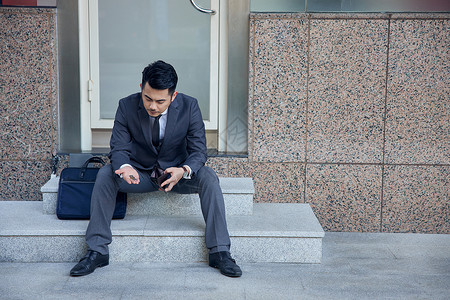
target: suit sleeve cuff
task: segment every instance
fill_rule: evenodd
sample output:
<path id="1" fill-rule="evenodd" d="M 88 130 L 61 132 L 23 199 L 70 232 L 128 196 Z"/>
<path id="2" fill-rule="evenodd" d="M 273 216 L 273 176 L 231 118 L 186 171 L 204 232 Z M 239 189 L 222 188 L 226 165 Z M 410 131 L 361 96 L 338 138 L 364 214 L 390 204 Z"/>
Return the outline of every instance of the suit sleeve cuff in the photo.
<path id="1" fill-rule="evenodd" d="M 119 169 L 123 169 L 121 168 L 128 166 L 134 168 L 129 164 L 125 164 L 121 165 Z"/>

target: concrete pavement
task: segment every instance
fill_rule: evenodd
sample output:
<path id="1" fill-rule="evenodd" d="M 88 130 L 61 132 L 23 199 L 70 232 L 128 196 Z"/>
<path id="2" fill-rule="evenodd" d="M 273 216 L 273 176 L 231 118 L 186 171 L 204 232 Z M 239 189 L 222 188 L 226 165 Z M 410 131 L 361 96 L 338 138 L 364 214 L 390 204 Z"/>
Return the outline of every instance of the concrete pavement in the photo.
<path id="1" fill-rule="evenodd" d="M 321 264 L 242 263 L 243 274 L 242 278 L 228 278 L 223 276 L 215 269 L 208 267 L 206 263 L 133 263 L 115 262 L 85 277 L 73 278 L 68 275 L 74 263 L 0 263 L 0 299 L 450 299 L 450 235 L 419 234 L 347 233 L 326 233 L 323 242 L 323 258 Z"/>

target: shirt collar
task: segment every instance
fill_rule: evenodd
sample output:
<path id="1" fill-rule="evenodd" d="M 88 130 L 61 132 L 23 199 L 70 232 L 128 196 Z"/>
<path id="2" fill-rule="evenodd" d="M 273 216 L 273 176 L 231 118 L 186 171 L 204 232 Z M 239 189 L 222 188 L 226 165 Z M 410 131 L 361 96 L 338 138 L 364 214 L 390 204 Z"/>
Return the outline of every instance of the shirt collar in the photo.
<path id="1" fill-rule="evenodd" d="M 160 114 L 161 117 L 165 115 L 167 115 L 168 111 L 168 107 L 165 111 Z M 149 115 L 150 118 L 155 118 L 157 117 L 153 117 Z"/>
<path id="2" fill-rule="evenodd" d="M 168 108 L 163 112 L 162 111 L 161 115 L 166 115 L 168 112 Z"/>

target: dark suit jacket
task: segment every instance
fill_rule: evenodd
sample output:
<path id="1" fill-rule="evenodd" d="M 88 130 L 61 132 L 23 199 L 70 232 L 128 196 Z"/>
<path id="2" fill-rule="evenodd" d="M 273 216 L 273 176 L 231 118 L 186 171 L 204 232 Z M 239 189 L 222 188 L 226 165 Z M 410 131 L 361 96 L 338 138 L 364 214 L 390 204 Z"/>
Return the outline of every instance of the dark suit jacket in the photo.
<path id="1" fill-rule="evenodd" d="M 206 146 L 205 129 L 198 103 L 195 98 L 179 93 L 169 107 L 164 139 L 158 154 L 152 142 L 149 116 L 142 103 L 141 93 L 136 93 L 120 100 L 116 114 L 110 144 L 111 150 L 109 155 L 114 170 L 118 170 L 122 164 L 129 164 L 139 169 L 150 170 L 157 164 L 163 169 L 170 167 L 179 167 L 183 165 L 189 165 L 194 175 L 205 163 L 207 158 L 206 153 Z"/>

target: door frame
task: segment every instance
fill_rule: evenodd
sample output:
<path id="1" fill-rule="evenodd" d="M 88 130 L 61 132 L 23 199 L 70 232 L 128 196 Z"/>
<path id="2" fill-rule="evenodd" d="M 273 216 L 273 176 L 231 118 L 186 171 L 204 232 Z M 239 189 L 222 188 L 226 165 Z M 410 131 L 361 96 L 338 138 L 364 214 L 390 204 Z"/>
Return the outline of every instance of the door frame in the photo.
<path id="1" fill-rule="evenodd" d="M 81 147 L 82 151 L 92 151 L 92 130 L 99 129 L 112 129 L 113 125 L 113 120 L 104 120 L 100 119 L 100 107 L 98 83 L 99 81 L 98 48 L 98 17 L 93 17 L 94 13 L 98 16 L 98 0 L 78 0 L 79 20 L 80 88 L 80 99 Z M 227 84 L 227 5 L 227 1 L 211 0 L 211 8 L 217 12 L 214 16 L 211 16 L 211 41 L 210 70 L 211 77 L 210 90 L 210 110 L 210 120 L 204 120 L 206 130 L 217 130 L 218 146 L 220 152 L 226 150 L 226 130 Z"/>

